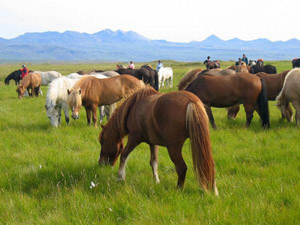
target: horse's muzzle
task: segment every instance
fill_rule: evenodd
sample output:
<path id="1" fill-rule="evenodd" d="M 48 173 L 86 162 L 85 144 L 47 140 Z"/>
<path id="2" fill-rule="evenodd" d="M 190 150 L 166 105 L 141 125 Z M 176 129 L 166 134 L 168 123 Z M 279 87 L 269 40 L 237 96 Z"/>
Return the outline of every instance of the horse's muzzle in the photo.
<path id="1" fill-rule="evenodd" d="M 72 115 L 72 118 L 77 120 L 78 118 L 79 120 L 79 115 Z"/>

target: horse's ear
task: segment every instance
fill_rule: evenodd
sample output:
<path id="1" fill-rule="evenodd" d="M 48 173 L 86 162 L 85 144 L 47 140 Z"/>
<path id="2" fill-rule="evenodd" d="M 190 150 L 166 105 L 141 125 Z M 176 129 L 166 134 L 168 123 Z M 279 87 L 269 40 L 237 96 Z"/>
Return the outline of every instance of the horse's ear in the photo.
<path id="1" fill-rule="evenodd" d="M 67 89 L 68 96 L 69 94 L 70 96 L 70 92 L 71 93 L 69 89 Z"/>
<path id="2" fill-rule="evenodd" d="M 79 95 L 81 95 L 81 89 L 79 89 Z"/>

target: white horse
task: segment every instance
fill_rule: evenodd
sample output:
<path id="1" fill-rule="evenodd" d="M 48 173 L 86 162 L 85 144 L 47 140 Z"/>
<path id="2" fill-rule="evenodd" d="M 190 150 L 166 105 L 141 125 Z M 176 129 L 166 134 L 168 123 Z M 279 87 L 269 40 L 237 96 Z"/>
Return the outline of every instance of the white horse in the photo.
<path id="1" fill-rule="evenodd" d="M 297 126 L 299 125 L 300 115 L 300 68 L 295 68 L 288 73 L 285 78 L 282 90 L 276 98 L 278 108 L 280 108 L 282 115 L 290 122 L 292 122 L 293 118 L 293 113 L 289 105 L 290 101 L 294 107 L 296 111 L 295 118 Z"/>
<path id="2" fill-rule="evenodd" d="M 36 73 L 40 74 L 42 81 L 41 80 L 41 85 L 46 86 L 50 83 L 55 79 L 62 76 L 61 73 L 60 73 L 56 71 L 44 71 L 46 72 L 38 71 L 34 71 L 34 73 Z"/>
<path id="3" fill-rule="evenodd" d="M 80 79 L 87 76 L 91 76 L 95 77 L 99 79 L 109 78 L 109 76 L 107 76 L 101 73 L 92 73 L 89 75 L 81 75 L 77 73 L 72 73 L 68 75 L 65 77 L 72 79 Z"/>
<path id="4" fill-rule="evenodd" d="M 56 127 L 60 124 L 61 118 L 61 110 L 63 109 L 65 117 L 65 120 L 68 125 L 69 121 L 69 109 L 68 105 L 66 101 L 68 96 L 67 90 L 72 88 L 79 79 L 71 79 L 67 77 L 63 76 L 54 80 L 49 85 L 46 99 L 46 103 L 45 107 L 47 112 L 46 112 L 52 126 Z M 100 115 L 100 122 L 101 124 L 106 114 L 108 120 L 110 116 L 116 108 L 116 104 L 111 104 L 113 105 L 103 106 L 99 107 Z M 100 79 L 108 78 L 102 75 L 95 76 Z M 82 78 L 83 76 L 79 76 Z"/>
<path id="5" fill-rule="evenodd" d="M 164 67 L 160 69 L 159 68 L 158 74 L 159 84 L 159 88 L 163 87 L 165 86 L 165 82 L 166 80 L 166 87 L 168 88 L 172 88 L 173 86 L 173 71 L 171 67 Z"/>

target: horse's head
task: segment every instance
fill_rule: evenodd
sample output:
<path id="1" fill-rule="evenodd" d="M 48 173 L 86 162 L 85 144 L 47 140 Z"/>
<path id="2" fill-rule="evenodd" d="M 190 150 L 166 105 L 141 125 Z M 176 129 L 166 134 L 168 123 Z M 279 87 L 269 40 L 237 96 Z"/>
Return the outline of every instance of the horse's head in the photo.
<path id="1" fill-rule="evenodd" d="M 16 90 L 16 91 L 18 94 L 18 98 L 20 99 L 24 96 L 25 90 L 25 88 L 21 85 L 19 85 Z"/>
<path id="2" fill-rule="evenodd" d="M 9 85 L 9 79 L 7 77 L 4 82 L 5 82 L 5 85 Z"/>
<path id="3" fill-rule="evenodd" d="M 45 109 L 46 109 L 47 116 L 49 119 L 52 126 L 56 127 L 58 126 L 60 122 L 61 114 L 58 106 L 56 104 L 55 106 L 51 105 L 49 106 L 45 105 Z"/>
<path id="4" fill-rule="evenodd" d="M 107 132 L 107 128 L 101 125 L 102 129 L 102 130 L 99 136 L 99 141 L 101 145 L 101 147 L 100 156 L 98 161 L 99 165 L 109 164 L 112 166 L 114 165 L 120 153 L 122 152 L 123 148 L 123 139 L 119 142 L 114 143 L 109 137 L 110 137 L 109 132 Z"/>
<path id="5" fill-rule="evenodd" d="M 67 102 L 71 109 L 72 113 L 72 118 L 75 119 L 79 119 L 79 111 L 82 104 L 82 102 L 81 93 L 82 93 L 80 88 L 76 88 L 78 89 L 73 89 L 69 90 L 69 89 L 67 90 L 68 94 Z"/>

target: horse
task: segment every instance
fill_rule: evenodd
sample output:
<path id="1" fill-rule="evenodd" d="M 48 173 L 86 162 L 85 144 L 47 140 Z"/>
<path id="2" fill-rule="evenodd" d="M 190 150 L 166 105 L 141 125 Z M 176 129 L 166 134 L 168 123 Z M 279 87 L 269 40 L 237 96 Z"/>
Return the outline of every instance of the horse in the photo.
<path id="1" fill-rule="evenodd" d="M 215 124 L 213 115 L 210 107 L 229 107 L 241 103 L 243 104 L 246 112 L 246 127 L 250 127 L 249 126 L 253 117 L 254 108 L 258 108 L 258 111 L 264 128 L 268 128 L 270 126 L 269 119 L 269 114 L 267 96 L 264 80 L 246 73 L 237 73 L 236 75 L 218 76 L 212 76 L 208 75 L 198 76 L 185 90 L 193 93 L 199 97 L 206 107 L 206 110 L 211 124 L 214 129 L 217 128 Z"/>
<path id="2" fill-rule="evenodd" d="M 296 122 L 297 126 L 299 126 L 300 114 L 300 68 L 295 68 L 289 72 L 286 76 L 284 82 L 283 87 L 276 99 L 278 108 L 281 110 L 282 115 L 290 122 L 292 122 L 293 118 L 293 113 L 291 109 L 290 107 L 289 109 L 289 102 L 291 102 L 295 109 L 296 110 L 295 117 Z"/>
<path id="3" fill-rule="evenodd" d="M 93 114 L 93 122 L 95 127 L 97 127 L 97 120 L 96 116 L 97 110 L 97 106 L 110 105 L 119 101 L 124 98 L 128 97 L 136 91 L 146 86 L 143 82 L 130 75 L 124 75 L 105 79 L 98 79 L 94 77 L 90 76 L 85 77 L 81 79 L 76 84 L 71 90 L 67 90 L 68 94 L 67 102 L 72 111 L 72 119 L 77 119 L 80 117 L 78 116 L 81 105 L 85 106 L 86 112 L 88 125 L 90 125 L 91 119 L 91 114 Z"/>
<path id="4" fill-rule="evenodd" d="M 173 86 L 173 71 L 171 67 L 163 67 L 159 69 L 158 74 L 159 88 L 166 86 L 167 88 L 172 88 Z M 165 84 L 166 81 L 166 85 Z"/>
<path id="5" fill-rule="evenodd" d="M 251 66 L 249 67 L 256 65 L 256 61 L 250 60 L 248 66 Z"/>
<path id="6" fill-rule="evenodd" d="M 248 66 L 243 62 L 242 61 L 241 65 L 238 65 L 236 66 L 236 70 L 234 71 L 239 72 L 244 72 L 248 73 L 249 72 L 248 67 L 251 68 Z"/>
<path id="7" fill-rule="evenodd" d="M 296 58 L 292 60 L 292 66 L 293 68 L 297 68 L 300 67 L 300 58 Z"/>
<path id="8" fill-rule="evenodd" d="M 114 71 L 105 71 L 100 73 L 108 77 L 113 77 L 121 75 L 120 74 Z"/>
<path id="9" fill-rule="evenodd" d="M 284 81 L 286 76 L 290 70 L 288 70 L 278 74 L 269 74 L 262 72 L 255 74 L 258 77 L 264 79 L 266 87 L 267 93 L 268 101 L 274 101 L 282 89 Z M 238 105 L 228 108 L 228 118 L 230 119 L 235 119 L 239 111 L 239 103 Z"/>
<path id="10" fill-rule="evenodd" d="M 4 83 L 5 81 L 5 85 L 9 85 L 9 81 L 13 79 L 14 81 L 15 79 L 15 83 L 17 86 L 20 82 L 21 78 L 21 74 L 20 70 L 15 70 L 17 71 L 14 71 L 11 73 L 6 77 Z"/>
<path id="11" fill-rule="evenodd" d="M 256 61 L 256 65 L 259 65 L 257 66 L 263 67 L 264 65 L 264 60 L 262 59 L 257 59 Z"/>
<path id="12" fill-rule="evenodd" d="M 10 80 L 14 79 L 12 80 L 14 80 L 16 85 L 17 85 L 21 82 L 19 81 L 22 80 L 21 75 L 21 71 L 19 70 L 15 70 L 17 71 L 14 71 L 11 73 L 6 77 L 4 83 L 5 81 L 5 85 L 9 85 Z M 30 70 L 29 70 L 29 72 L 34 72 Z"/>
<path id="13" fill-rule="evenodd" d="M 37 98 L 38 97 L 41 84 L 41 77 L 39 74 L 33 73 L 29 73 L 28 75 L 24 77 L 20 85 L 17 87 L 16 92 L 18 93 L 18 97 L 19 99 L 23 97 L 26 90 L 26 88 L 30 97 L 33 97 L 33 91 L 34 89 L 34 94 Z"/>
<path id="14" fill-rule="evenodd" d="M 150 85 L 154 88 L 157 88 L 157 86 L 155 82 L 156 78 L 150 73 L 148 69 L 142 68 L 138 69 L 119 69 L 114 71 L 118 73 L 121 75 L 125 74 L 128 75 L 128 74 L 133 76 L 138 79 L 143 81 L 145 84 L 149 84 Z"/>
<path id="15" fill-rule="evenodd" d="M 178 90 L 184 90 L 192 81 L 196 79 L 198 75 L 202 70 L 201 68 L 198 68 L 194 69 L 186 73 L 180 81 L 178 85 Z"/>
<path id="16" fill-rule="evenodd" d="M 149 145 L 151 154 L 150 163 L 156 183 L 160 182 L 157 171 L 158 163 L 158 145 L 167 147 L 169 155 L 175 166 L 178 175 L 177 188 L 183 188 L 187 169 L 184 159 L 182 157 L 182 147 L 186 139 L 190 137 L 193 163 L 197 181 L 204 190 L 214 190 L 215 194 L 218 195 L 215 178 L 215 170 L 211 147 L 208 120 L 205 110 L 201 101 L 194 94 L 184 91 L 172 92 L 163 94 L 156 91 L 152 87 L 148 87 L 140 90 L 124 101 L 122 105 L 118 108 L 108 122 L 106 126 L 102 126 L 102 130 L 99 136 L 99 141 L 101 145 L 101 149 L 100 156 L 98 161 L 99 165 L 106 164 L 114 165 L 120 154 L 120 164 L 118 174 L 120 179 L 125 180 L 125 167 L 128 156 L 135 147 L 144 141 Z M 128 141 L 126 146 L 123 150 L 123 138 L 128 134 Z"/>
<path id="17" fill-rule="evenodd" d="M 49 85 L 47 94 L 46 99 L 46 103 L 45 107 L 47 116 L 49 119 L 52 126 L 56 127 L 60 124 L 61 118 L 61 110 L 64 110 L 65 120 L 68 125 L 69 121 L 69 110 L 67 102 L 68 93 L 67 90 L 73 88 L 76 82 L 77 82 L 81 79 L 72 79 L 63 76 L 56 79 L 52 82 Z M 106 114 L 108 120 L 110 116 L 115 108 L 115 104 L 111 104 L 113 105 L 100 106 L 99 108 L 100 116 L 100 122 L 101 124 Z M 100 77 L 98 79 L 108 78 L 106 77 Z M 85 76 L 81 76 L 82 78 Z"/>
<path id="18" fill-rule="evenodd" d="M 206 64 L 207 69 L 211 69 L 220 68 L 220 62 L 217 60 L 209 62 Z"/>
<path id="19" fill-rule="evenodd" d="M 219 76 L 224 76 L 236 74 L 234 73 L 236 72 L 230 69 L 224 69 L 216 68 L 218 69 L 214 69 L 204 70 L 202 71 L 198 74 L 204 75 Z"/>
<path id="20" fill-rule="evenodd" d="M 38 71 L 34 71 L 34 73 L 39 74 L 40 74 L 41 78 L 41 84 L 42 86 L 46 86 L 50 83 L 55 79 L 62 76 L 61 73 L 60 73 L 56 71 L 44 71 L 46 72 Z"/>
<path id="21" fill-rule="evenodd" d="M 154 77 L 155 89 L 156 90 L 158 91 L 159 89 L 159 80 L 157 71 L 151 67 L 151 65 L 146 64 L 141 67 L 142 68 L 147 69 L 149 72 L 151 77 Z"/>
<path id="22" fill-rule="evenodd" d="M 250 69 L 250 73 L 255 74 L 259 72 L 264 72 L 270 74 L 276 74 L 277 72 L 277 70 L 275 66 L 270 65 L 260 66 L 257 62 L 257 64 L 251 67 Z"/>

